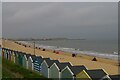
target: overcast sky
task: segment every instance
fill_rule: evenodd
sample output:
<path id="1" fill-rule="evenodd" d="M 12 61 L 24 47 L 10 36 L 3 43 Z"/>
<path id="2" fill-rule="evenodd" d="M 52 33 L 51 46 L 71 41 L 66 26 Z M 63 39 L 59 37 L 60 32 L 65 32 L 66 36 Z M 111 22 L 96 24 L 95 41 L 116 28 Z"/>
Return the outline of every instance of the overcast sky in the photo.
<path id="1" fill-rule="evenodd" d="M 2 0 L 2 2 L 118 2 L 120 0 Z"/>
<path id="2" fill-rule="evenodd" d="M 3 37 L 12 38 L 34 38 L 53 37 L 58 37 L 77 38 L 97 39 L 116 39 L 118 36 L 118 7 L 117 3 L 90 3 L 92 2 L 86 3 L 79 2 L 77 3 L 68 3 L 70 2 L 64 3 L 45 3 L 41 2 L 35 3 L 24 3 L 26 2 L 20 3 L 21 2 L 17 3 L 13 2 L 14 3 L 4 3 L 2 4 L 3 18 L 2 17 L 3 23 L 3 27 L 2 32 Z"/>
<path id="3" fill-rule="evenodd" d="M 0 1 L 0 38 L 2 38 L 2 3 Z"/>

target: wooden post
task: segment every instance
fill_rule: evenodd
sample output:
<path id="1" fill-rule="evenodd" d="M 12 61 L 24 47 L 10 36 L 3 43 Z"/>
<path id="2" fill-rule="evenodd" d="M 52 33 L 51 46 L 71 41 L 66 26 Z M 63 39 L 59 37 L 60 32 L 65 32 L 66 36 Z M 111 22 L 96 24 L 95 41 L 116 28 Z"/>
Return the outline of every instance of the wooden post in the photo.
<path id="1" fill-rule="evenodd" d="M 33 42 L 34 44 L 34 56 L 35 54 L 35 41 Z"/>

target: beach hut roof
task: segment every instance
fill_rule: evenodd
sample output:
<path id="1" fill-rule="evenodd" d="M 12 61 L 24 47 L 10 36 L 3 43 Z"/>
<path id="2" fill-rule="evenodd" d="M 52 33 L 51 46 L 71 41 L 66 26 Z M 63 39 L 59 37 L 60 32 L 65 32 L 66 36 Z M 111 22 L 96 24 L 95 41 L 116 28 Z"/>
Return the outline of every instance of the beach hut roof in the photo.
<path id="1" fill-rule="evenodd" d="M 81 66 L 69 66 L 70 69 L 74 75 L 75 75 L 79 74 L 82 70 L 86 70 L 85 71 L 87 70 L 85 66 L 83 65 L 79 65 Z"/>
<path id="2" fill-rule="evenodd" d="M 71 67 L 70 66 L 72 65 L 68 62 L 59 63 L 61 62 L 57 63 L 56 63 L 60 70 L 61 73 L 61 70 L 65 68 L 67 66 Z"/>
<path id="3" fill-rule="evenodd" d="M 39 64 L 41 64 L 43 60 L 41 56 L 36 56 L 36 62 L 37 60 Z"/>
<path id="4" fill-rule="evenodd" d="M 9 48 L 6 48 L 6 50 L 9 50 Z"/>
<path id="5" fill-rule="evenodd" d="M 31 57 L 34 63 L 35 59 L 36 61 L 36 56 L 35 55 L 31 55 Z"/>
<path id="6" fill-rule="evenodd" d="M 14 52 L 14 50 L 10 50 L 13 52 Z"/>
<path id="7" fill-rule="evenodd" d="M 41 56 L 37 56 L 37 58 L 41 58 L 42 60 L 42 57 Z"/>
<path id="8" fill-rule="evenodd" d="M 4 48 L 7 50 L 8 50 L 8 48 Z"/>
<path id="9" fill-rule="evenodd" d="M 42 58 L 43 62 L 44 61 L 50 60 L 50 58 Z"/>
<path id="10" fill-rule="evenodd" d="M 23 54 L 22 53 L 18 51 L 17 53 L 19 54 Z"/>
<path id="11" fill-rule="evenodd" d="M 109 75 L 109 77 L 113 80 L 119 80 L 120 76 L 120 75 Z"/>
<path id="12" fill-rule="evenodd" d="M 18 51 L 18 54 L 22 54 L 22 52 Z"/>
<path id="13" fill-rule="evenodd" d="M 59 61 L 57 60 L 50 60 L 46 61 L 48 65 L 49 69 L 54 63 L 59 63 Z"/>
<path id="14" fill-rule="evenodd" d="M 23 55 L 26 55 L 26 53 L 22 52 Z"/>
<path id="15" fill-rule="evenodd" d="M 7 48 L 2 48 L 4 50 Z"/>
<path id="16" fill-rule="evenodd" d="M 8 49 L 6 48 L 1 48 L 6 50 Z"/>
<path id="17" fill-rule="evenodd" d="M 17 55 L 18 51 L 14 51 L 14 54 Z"/>
<path id="18" fill-rule="evenodd" d="M 26 54 L 26 58 L 28 59 L 31 55 L 32 54 Z"/>
<path id="19" fill-rule="evenodd" d="M 42 60 L 42 57 L 40 56 L 36 56 L 37 61 L 38 60 Z"/>
<path id="20" fill-rule="evenodd" d="M 54 63 L 59 63 L 59 61 L 57 60 L 52 60 L 49 58 L 42 58 L 43 61 L 45 61 L 49 69 Z"/>
<path id="21" fill-rule="evenodd" d="M 9 51 L 12 51 L 10 48 Z"/>
<path id="22" fill-rule="evenodd" d="M 43 64 L 45 62 L 47 65 L 48 66 L 50 65 L 48 64 L 49 60 L 52 60 L 49 58 L 42 58 L 42 63 L 40 64 Z"/>
<path id="23" fill-rule="evenodd" d="M 21 55 L 25 55 L 25 53 L 21 52 L 18 53 Z"/>
<path id="24" fill-rule="evenodd" d="M 88 70 L 86 71 L 89 76 L 94 80 L 94 79 L 98 79 L 98 80 L 102 78 L 107 75 L 102 69 L 96 69 L 94 70 Z"/>

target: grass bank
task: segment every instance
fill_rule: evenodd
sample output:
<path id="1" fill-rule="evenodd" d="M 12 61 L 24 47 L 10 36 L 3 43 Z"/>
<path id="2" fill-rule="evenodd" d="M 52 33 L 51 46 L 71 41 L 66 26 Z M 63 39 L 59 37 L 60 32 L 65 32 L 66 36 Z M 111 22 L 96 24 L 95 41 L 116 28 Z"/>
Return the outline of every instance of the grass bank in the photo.
<path id="1" fill-rule="evenodd" d="M 47 78 L 43 77 L 40 73 L 35 72 L 31 71 L 24 68 L 22 66 L 13 63 L 13 62 L 11 62 L 5 59 L 2 60 L 2 62 L 3 64 L 2 64 L 2 77 L 5 80 L 5 79 L 12 79 L 12 78 L 21 78 L 21 79 L 25 79 L 25 80 L 29 78 L 30 79 L 31 78 L 32 79 L 32 78 L 39 79 L 39 78 L 42 78 L 42 80 L 44 79 L 44 80 L 48 80 Z M 40 80 L 41 80 L 41 79 Z"/>

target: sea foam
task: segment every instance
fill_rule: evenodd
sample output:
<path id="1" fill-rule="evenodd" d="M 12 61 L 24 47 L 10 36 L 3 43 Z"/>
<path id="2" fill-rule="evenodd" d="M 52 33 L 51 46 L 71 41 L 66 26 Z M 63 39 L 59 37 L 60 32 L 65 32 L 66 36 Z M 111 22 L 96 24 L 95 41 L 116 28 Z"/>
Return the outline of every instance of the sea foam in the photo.
<path id="1" fill-rule="evenodd" d="M 82 51 L 78 49 L 72 48 L 68 48 L 53 46 L 44 45 L 40 44 L 36 44 L 36 47 L 38 47 L 47 49 L 59 51 L 63 52 L 67 52 L 71 53 L 80 54 L 91 56 L 97 57 L 110 59 L 115 60 L 120 60 L 120 56 L 117 55 L 119 54 L 115 54 L 113 53 L 114 54 L 107 53 L 103 53 L 92 51 Z M 22 41 L 17 41 L 24 44 L 33 46 L 33 43 L 32 42 Z M 117 53 L 117 52 L 116 51 L 116 53 Z"/>

